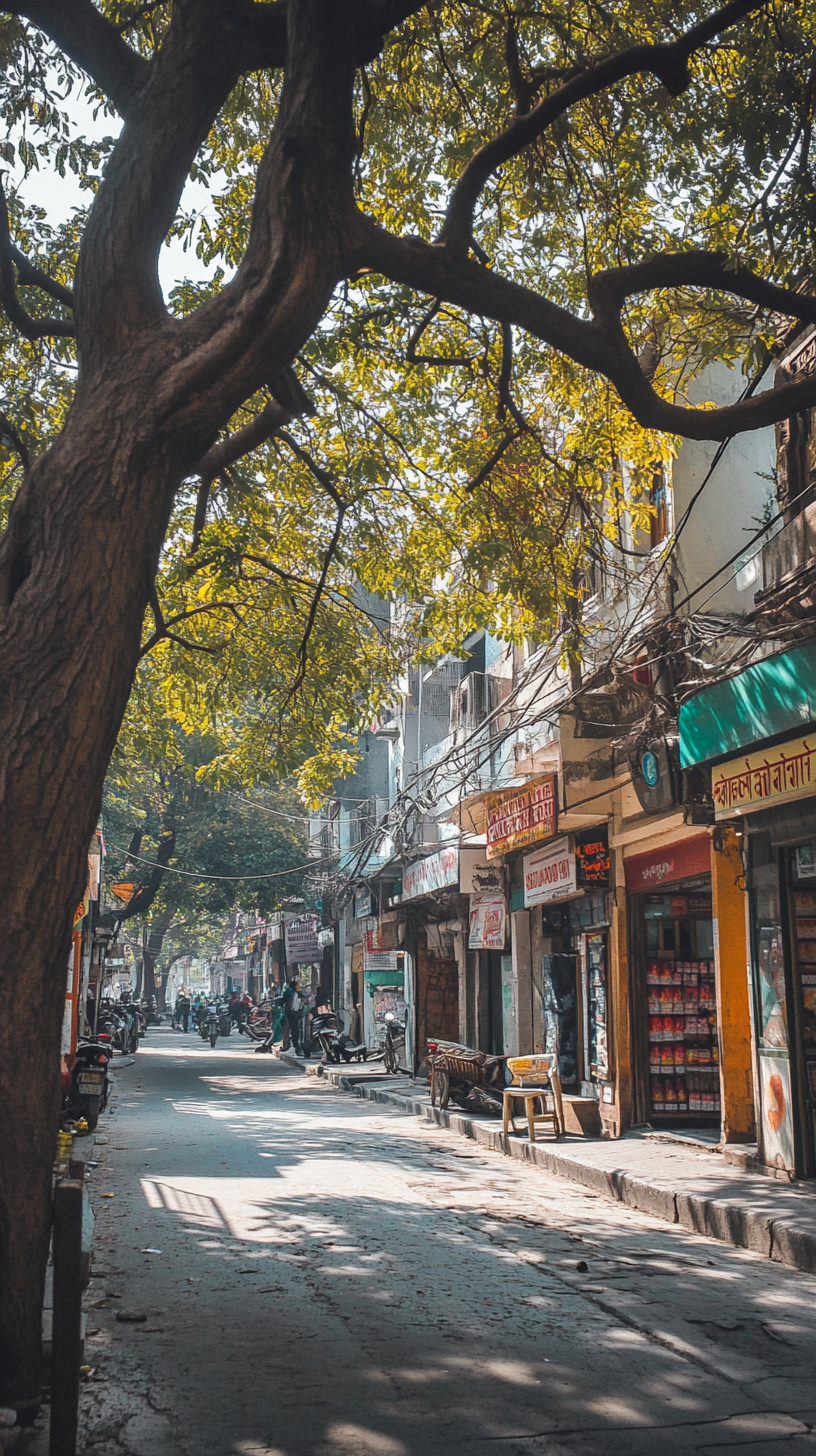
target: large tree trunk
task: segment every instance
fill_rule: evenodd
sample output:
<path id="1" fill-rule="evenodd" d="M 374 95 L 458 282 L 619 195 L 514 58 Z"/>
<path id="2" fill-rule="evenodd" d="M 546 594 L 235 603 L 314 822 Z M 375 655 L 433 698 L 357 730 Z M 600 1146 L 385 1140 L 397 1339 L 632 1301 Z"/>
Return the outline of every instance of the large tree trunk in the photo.
<path id="1" fill-rule="evenodd" d="M 135 672 L 142 620 L 178 474 L 178 463 L 140 401 L 132 379 L 119 387 L 81 389 L 62 438 L 33 468 L 13 508 L 10 528 L 0 547 L 0 883 L 3 906 L 3 1015 L 0 1019 L 0 1064 L 3 1086 L 0 1126 L 0 1373 L 0 1404 L 18 1406 L 38 1399 L 41 1349 L 40 1316 L 49 1235 L 51 1174 L 60 1107 L 59 1052 L 71 931 L 70 907 L 81 899 L 87 876 L 86 852 L 98 819 L 104 778 Z"/>
<path id="2" fill-rule="evenodd" d="M 143 958 L 144 975 L 143 994 L 148 999 L 155 994 L 159 1000 L 159 987 L 156 980 L 155 972 L 156 962 L 161 952 L 166 934 L 175 914 L 175 908 L 166 908 L 155 916 L 148 928 L 144 945 Z"/>
<path id="3" fill-rule="evenodd" d="M 119 45 L 106 72 L 130 107 L 126 125 L 105 171 L 81 248 L 74 295 L 81 378 L 63 434 L 27 475 L 0 546 L 0 901 L 3 907 L 3 1015 L 0 1019 L 0 1060 L 4 1093 L 0 1125 L 0 1405 L 37 1403 L 40 1385 L 40 1313 L 48 1246 L 51 1169 L 59 1114 L 59 1047 L 73 909 L 85 888 L 87 847 L 97 822 L 104 780 L 135 673 L 142 625 L 176 489 L 245 400 L 288 367 L 320 320 L 336 283 L 353 267 L 356 218 L 352 185 L 355 10 L 340 0 L 299 0 L 288 7 L 285 80 L 278 121 L 258 171 L 249 248 L 235 279 L 186 321 L 168 319 L 158 285 L 156 261 L 198 146 L 243 66 L 238 59 L 247 20 L 227 6 L 177 6 L 161 56 L 130 85 Z"/>

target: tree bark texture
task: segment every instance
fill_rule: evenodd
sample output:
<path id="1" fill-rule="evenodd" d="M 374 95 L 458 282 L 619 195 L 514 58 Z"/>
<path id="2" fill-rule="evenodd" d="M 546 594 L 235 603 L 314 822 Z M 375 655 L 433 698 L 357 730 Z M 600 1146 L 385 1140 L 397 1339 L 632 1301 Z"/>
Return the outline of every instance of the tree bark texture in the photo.
<path id="1" fill-rule="evenodd" d="M 307 0 L 295 7 L 281 117 L 259 175 L 250 253 L 232 289 L 186 331 L 165 315 L 154 262 L 202 131 L 212 118 L 198 106 L 190 137 L 169 137 L 167 79 L 149 125 L 149 95 L 135 121 L 129 121 L 96 200 L 82 249 L 76 294 L 81 379 L 63 434 L 26 475 L 0 546 L 0 877 L 4 924 L 2 951 L 4 1014 L 0 1021 L 0 1068 L 3 1114 L 0 1124 L 0 1404 L 22 1408 L 39 1400 L 42 1298 L 49 1239 L 52 1168 L 60 1106 L 59 1051 L 73 908 L 85 890 L 87 848 L 98 819 L 104 780 L 138 662 L 142 623 L 176 490 L 244 399 L 286 368 L 316 326 L 344 269 L 345 227 L 351 203 L 351 106 L 353 68 L 343 4 Z M 180 55 L 175 104 L 197 59 L 183 23 L 206 32 L 205 20 L 180 4 L 175 44 Z M 332 181 L 327 196 L 317 174 L 327 165 Z M 209 109 L 218 109 L 227 75 Z"/>

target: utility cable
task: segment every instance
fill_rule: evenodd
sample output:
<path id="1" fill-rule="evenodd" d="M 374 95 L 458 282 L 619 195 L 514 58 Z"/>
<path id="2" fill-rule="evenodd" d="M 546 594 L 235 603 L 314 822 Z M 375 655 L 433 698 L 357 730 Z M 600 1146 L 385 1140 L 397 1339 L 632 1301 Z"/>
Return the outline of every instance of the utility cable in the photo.
<path id="1" fill-rule="evenodd" d="M 239 873 L 232 875 L 214 875 L 203 873 L 188 872 L 150 860 L 135 854 L 111 842 L 111 847 L 126 855 L 127 860 L 163 870 L 167 873 L 199 881 L 226 881 L 235 882 L 276 879 L 281 878 L 311 869 L 317 864 L 330 862 L 338 858 L 339 852 L 310 861 L 305 864 L 293 866 L 285 870 L 260 874 Z"/>

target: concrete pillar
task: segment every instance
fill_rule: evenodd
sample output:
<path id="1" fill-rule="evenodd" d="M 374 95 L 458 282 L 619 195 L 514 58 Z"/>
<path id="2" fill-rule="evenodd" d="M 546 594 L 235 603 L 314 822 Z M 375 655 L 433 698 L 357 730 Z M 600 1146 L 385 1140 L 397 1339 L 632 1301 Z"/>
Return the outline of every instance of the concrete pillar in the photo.
<path id="1" fill-rule="evenodd" d="M 741 854 L 734 828 L 730 824 L 714 828 L 711 857 L 716 989 L 717 1001 L 723 1141 L 727 1143 L 748 1142 L 755 1139 L 751 1028 L 748 981 L 746 975 L 748 956 L 743 869 Z"/>
<path id="2" fill-rule="evenodd" d="M 511 974 L 513 1013 L 515 1024 L 514 1055 L 529 1055 L 533 1050 L 532 999 L 532 960 L 530 914 L 527 909 L 511 913 Z M 508 1039 L 508 1027 L 505 1023 L 505 1049 L 509 1050 L 511 1043 Z"/>
<path id="3" fill-rule="evenodd" d="M 478 950 L 474 955 L 476 974 L 476 1038 L 475 1045 L 477 1049 L 487 1052 L 491 1051 L 490 998 L 488 952 Z"/>
<path id="4" fill-rule="evenodd" d="M 458 1040 L 463 1045 L 468 1045 L 467 986 L 467 929 L 461 929 L 454 933 L 454 952 L 457 964 L 458 978 L 458 1007 L 459 1025 Z"/>
<path id="5" fill-rule="evenodd" d="M 619 1137 L 632 1126 L 633 1118 L 633 1080 L 627 918 L 627 900 L 622 848 L 614 851 L 615 881 L 609 947 L 608 989 L 609 993 L 608 1027 L 611 1079 L 614 1087 L 613 1100 L 607 1103 L 602 1092 L 600 1110 L 606 1132 L 613 1137 Z"/>

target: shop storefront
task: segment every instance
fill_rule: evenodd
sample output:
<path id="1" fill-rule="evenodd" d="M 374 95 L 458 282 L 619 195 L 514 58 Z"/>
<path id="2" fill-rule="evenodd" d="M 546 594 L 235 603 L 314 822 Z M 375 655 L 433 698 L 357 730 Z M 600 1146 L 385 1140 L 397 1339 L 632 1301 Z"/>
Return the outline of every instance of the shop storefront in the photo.
<path id="1" fill-rule="evenodd" d="M 742 841 L 747 897 L 758 1154 L 766 1164 L 799 1177 L 816 1177 L 816 642 L 807 642 L 787 653 L 768 658 L 689 700 L 680 715 L 682 762 L 686 764 L 710 762 L 716 819 L 721 825 L 737 826 Z"/>
<path id="2" fill-rule="evenodd" d="M 710 839 L 707 833 L 625 859 L 629 925 L 630 982 L 633 1028 L 633 1069 L 635 1121 L 668 1126 L 716 1126 L 720 1119 L 720 1081 L 710 849 Z"/>
<path id="3" fill-rule="evenodd" d="M 579 834 L 552 839 L 523 860 L 524 906 L 531 914 L 532 970 L 532 1044 L 534 1050 L 557 1051 L 563 1087 L 599 1101 L 611 1071 L 611 1021 L 609 999 L 609 914 L 608 897 L 610 870 L 607 828 L 605 824 Z"/>

